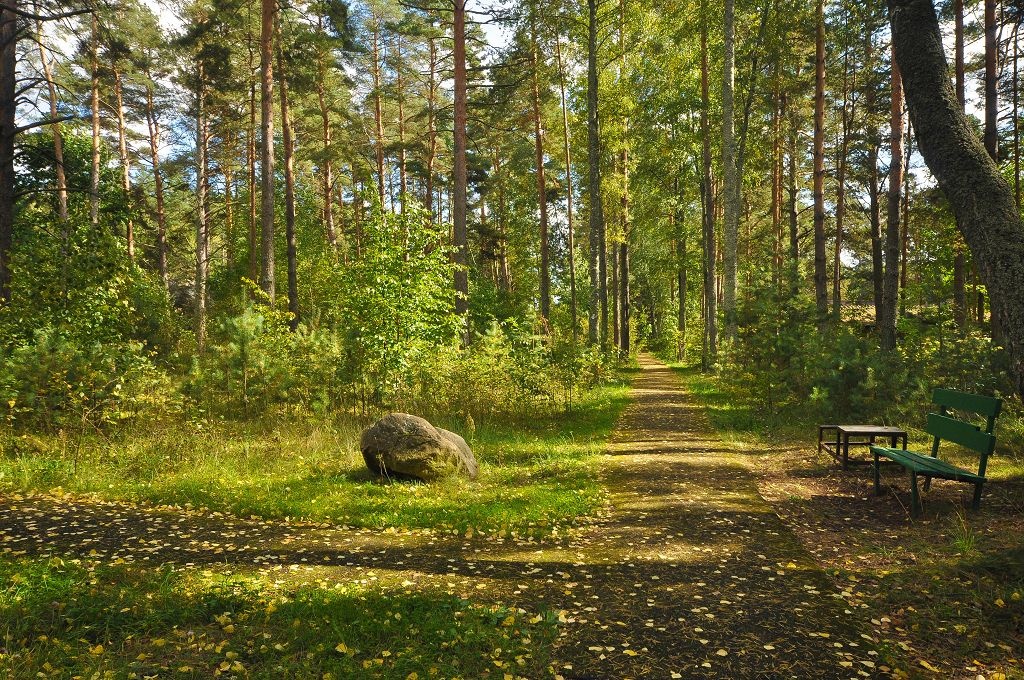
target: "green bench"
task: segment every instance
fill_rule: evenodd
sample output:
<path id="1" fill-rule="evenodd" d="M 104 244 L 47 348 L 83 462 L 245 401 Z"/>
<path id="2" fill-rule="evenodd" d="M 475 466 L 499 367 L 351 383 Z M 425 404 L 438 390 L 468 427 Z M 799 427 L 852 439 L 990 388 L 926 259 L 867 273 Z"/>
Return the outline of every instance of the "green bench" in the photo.
<path id="1" fill-rule="evenodd" d="M 874 461 L 874 481 L 876 494 L 881 494 L 880 477 L 880 458 L 886 458 L 906 468 L 910 473 L 912 515 L 916 517 L 920 513 L 921 505 L 917 482 L 918 475 L 923 475 L 925 492 L 929 489 L 931 480 L 936 478 L 973 484 L 975 488 L 972 506 L 975 511 L 979 508 L 988 458 L 993 453 L 995 442 L 993 431 L 995 421 L 1001 410 L 1002 403 L 1001 399 L 944 389 L 935 389 L 932 396 L 932 402 L 940 407 L 939 413 L 928 413 L 926 432 L 934 437 L 930 455 L 875 445 L 870 446 Z M 976 472 L 960 468 L 938 458 L 939 446 L 942 440 L 958 444 L 980 455 L 979 466 Z M 948 415 L 949 409 L 973 413 L 986 417 L 985 429 Z"/>

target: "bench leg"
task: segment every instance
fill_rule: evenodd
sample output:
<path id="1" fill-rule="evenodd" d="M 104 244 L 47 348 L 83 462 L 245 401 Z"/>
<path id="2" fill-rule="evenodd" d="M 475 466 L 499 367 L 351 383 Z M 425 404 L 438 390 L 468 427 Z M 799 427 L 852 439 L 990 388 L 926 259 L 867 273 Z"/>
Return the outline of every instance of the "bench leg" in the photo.
<path id="1" fill-rule="evenodd" d="M 915 518 L 919 516 L 922 508 L 918 488 L 917 472 L 911 470 L 910 474 L 911 496 L 911 516 Z"/>
<path id="2" fill-rule="evenodd" d="M 925 492 L 929 491 L 932 478 L 931 476 L 925 476 L 923 487 L 923 488 Z"/>
<path id="3" fill-rule="evenodd" d="M 982 493 L 983 483 L 976 483 L 975 488 L 972 505 L 972 510 L 979 510 Z"/>
<path id="4" fill-rule="evenodd" d="M 882 493 L 880 482 L 880 459 L 878 454 L 874 452 L 874 463 L 873 467 L 874 477 L 874 487 L 876 496 L 881 495 Z"/>

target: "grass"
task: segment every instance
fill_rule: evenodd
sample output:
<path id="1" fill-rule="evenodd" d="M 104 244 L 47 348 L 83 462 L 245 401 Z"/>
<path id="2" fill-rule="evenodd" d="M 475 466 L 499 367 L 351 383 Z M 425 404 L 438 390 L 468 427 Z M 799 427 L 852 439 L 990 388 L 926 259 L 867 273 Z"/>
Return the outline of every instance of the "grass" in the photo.
<path id="1" fill-rule="evenodd" d="M 265 518 L 298 518 L 367 527 L 435 528 L 544 534 L 592 514 L 603 501 L 595 462 L 628 398 L 624 384 L 593 389 L 570 413 L 549 414 L 530 421 L 486 424 L 467 436 L 480 463 L 480 477 L 476 481 L 453 480 L 430 484 L 380 482 L 367 472 L 357 445 L 362 423 L 351 420 L 328 421 L 220 422 L 158 424 L 148 431 L 125 432 L 115 438 L 20 435 L 0 439 L 0 492 L 47 492 L 56 490 L 105 498 L 195 507 Z M 459 424 L 437 423 L 459 432 Z"/>
<path id="2" fill-rule="evenodd" d="M 783 506 L 787 521 L 816 555 L 824 555 L 836 582 L 855 583 L 882 640 L 882 659 L 903 673 L 902 677 L 1024 677 L 1024 635 L 1019 622 L 1024 619 L 1024 555 L 1018 538 L 1024 527 L 1024 507 L 1014 499 L 1013 483 L 1024 474 L 1024 466 L 1012 435 L 1020 428 L 1021 416 L 1018 404 L 1009 404 L 995 431 L 1004 443 L 989 463 L 990 478 L 1011 483 L 1004 489 L 993 488 L 987 495 L 1001 495 L 997 504 L 990 497 L 980 513 L 966 512 L 954 501 L 929 501 L 924 519 L 911 522 L 892 498 L 869 502 L 870 475 L 840 472 L 831 462 L 815 455 L 817 429 L 813 412 L 773 414 L 764 411 L 727 379 L 676 366 L 723 438 L 749 454 L 751 467 L 762 476 L 764 493 L 771 494 L 773 485 L 784 490 L 774 503 Z M 923 431 L 910 429 L 910 447 L 926 450 L 931 442 Z M 966 467 L 977 466 L 977 460 L 952 450 L 943 455 Z"/>
<path id="3" fill-rule="evenodd" d="M 475 604 L 450 594 L 327 582 L 298 586 L 268 580 L 258 575 L 224 575 L 207 571 L 103 565 L 78 560 L 1 558 L 0 563 L 0 675 L 7 677 L 154 677 L 199 678 L 225 677 L 338 679 L 343 678 L 550 677 L 548 652 L 556 634 L 557 613 L 536 614 Z"/>

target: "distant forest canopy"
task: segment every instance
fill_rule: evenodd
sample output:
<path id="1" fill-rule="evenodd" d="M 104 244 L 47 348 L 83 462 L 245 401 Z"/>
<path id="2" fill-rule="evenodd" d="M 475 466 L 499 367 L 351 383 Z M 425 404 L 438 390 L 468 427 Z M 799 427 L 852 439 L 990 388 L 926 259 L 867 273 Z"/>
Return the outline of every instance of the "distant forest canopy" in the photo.
<path id="1" fill-rule="evenodd" d="M 666 356 L 730 370 L 773 410 L 812 399 L 825 413 L 871 413 L 874 400 L 916 399 L 937 383 L 974 391 L 1011 393 L 1018 388 L 1019 354 L 992 309 L 982 264 L 965 242 L 949 202 L 920 162 L 893 50 L 888 12 L 880 2 L 778 0 L 549 3 L 519 0 L 494 4 L 244 0 L 180 0 L 159 11 L 150 2 L 6 1 L 0 8 L 0 391 L 13 422 L 70 416 L 106 423 L 144 410 L 201 403 L 238 412 L 280 405 L 386 407 L 429 397 L 432 371 L 465 376 L 467 360 L 517 369 L 515 385 L 535 404 L 601 379 L 606 363 L 643 345 Z M 1022 10 L 1011 2 L 950 0 L 939 6 L 954 90 L 1014 195 L 1018 223 L 1021 192 L 1018 35 Z"/>

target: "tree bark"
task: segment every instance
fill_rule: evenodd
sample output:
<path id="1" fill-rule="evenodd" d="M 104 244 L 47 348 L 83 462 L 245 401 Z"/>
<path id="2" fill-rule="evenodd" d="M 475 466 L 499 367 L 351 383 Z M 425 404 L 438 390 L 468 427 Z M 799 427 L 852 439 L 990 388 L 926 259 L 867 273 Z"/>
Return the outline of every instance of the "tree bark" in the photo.
<path id="1" fill-rule="evenodd" d="M 372 67 L 375 129 L 375 153 L 377 169 L 377 188 L 381 211 L 384 211 L 385 199 L 384 150 L 384 133 L 382 103 L 382 78 L 380 60 L 380 35 L 381 25 L 380 18 L 374 14 L 372 21 L 372 55 L 373 63 Z M 456 4 L 456 14 L 459 13 L 458 0 Z M 456 45 L 456 50 L 460 49 Z"/>
<path id="2" fill-rule="evenodd" d="M 574 241 L 572 172 L 570 138 L 565 85 L 565 79 L 560 46 L 560 40 L 557 35 L 555 42 L 561 101 L 561 108 L 563 128 L 563 144 L 564 150 L 567 229 L 568 266 L 570 290 L 570 313 L 573 343 L 577 342 L 578 328 L 578 318 L 576 296 L 575 246 Z"/>
<path id="3" fill-rule="evenodd" d="M 897 302 L 900 265 L 900 215 L 904 156 L 903 139 L 904 130 L 903 119 L 903 86 L 899 68 L 894 53 L 891 71 L 890 160 L 887 199 L 887 217 L 885 239 L 885 269 L 883 279 L 883 304 L 879 327 L 880 331 L 880 346 L 883 351 L 893 351 L 897 344 L 896 332 Z"/>
<path id="4" fill-rule="evenodd" d="M 465 0 L 454 0 L 454 131 L 453 188 L 452 202 L 454 261 L 457 268 L 454 274 L 455 310 L 457 315 L 465 315 L 468 311 L 468 285 L 467 218 L 467 161 L 466 157 L 467 141 L 467 78 L 465 44 Z M 464 344 L 468 344 L 469 335 L 467 319 L 464 335 Z"/>
<path id="5" fill-rule="evenodd" d="M 817 0 L 816 56 L 815 81 L 813 159 L 814 237 L 814 287 L 819 329 L 823 328 L 828 316 L 827 266 L 826 261 L 824 187 L 824 121 L 825 99 L 825 39 L 824 0 Z"/>
<path id="6" fill-rule="evenodd" d="M 547 333 L 551 301 L 550 288 L 549 240 L 543 141 L 543 130 L 540 106 L 538 40 L 536 21 L 536 8 L 531 5 L 531 50 L 532 72 L 532 96 L 535 152 L 536 183 L 538 198 L 540 242 L 539 291 L 542 322 Z"/>
<path id="7" fill-rule="evenodd" d="M 284 158 L 286 231 L 287 283 L 288 308 L 290 315 L 289 325 L 292 331 L 297 329 L 300 318 L 298 301 L 297 278 L 296 212 L 295 201 L 294 146 L 287 76 L 279 22 L 277 32 L 277 52 L 279 92 L 282 126 Z"/>
<path id="8" fill-rule="evenodd" d="M 850 61 L 849 46 L 844 51 L 843 96 L 841 115 L 841 138 L 838 161 L 835 219 L 835 232 L 832 303 L 832 315 L 836 323 L 841 321 L 842 300 L 841 295 L 842 273 L 842 254 L 846 208 L 846 184 L 847 158 L 849 150 L 850 136 L 856 100 L 850 101 Z"/>
<path id="9" fill-rule="evenodd" d="M 91 160 L 90 183 L 90 221 L 92 226 L 97 227 L 99 223 L 100 159 L 100 114 L 98 46 L 99 38 L 98 16 L 94 9 L 91 16 L 90 61 L 91 84 L 90 89 L 91 133 Z"/>
<path id="10" fill-rule="evenodd" d="M 62 126 L 59 122 L 54 122 L 51 126 L 51 132 L 53 137 L 56 186 L 58 205 L 58 218 L 62 225 L 64 242 L 69 237 L 66 224 L 68 220 L 68 190 L 64 163 Z M 37 23 L 37 44 L 41 63 L 48 90 L 50 116 L 52 120 L 57 121 L 59 113 L 58 108 L 58 95 L 55 83 L 53 79 L 50 61 L 42 42 L 43 32 L 42 22 L 40 19 Z M 62 252 L 66 256 L 66 242 Z"/>
<path id="11" fill-rule="evenodd" d="M 588 178 L 590 255 L 589 266 L 591 292 L 588 313 L 588 341 L 592 346 L 599 343 L 599 316 L 603 301 L 606 306 L 603 280 L 604 272 L 601 263 L 603 259 L 604 224 L 600 180 L 600 146 L 598 120 L 597 33 L 597 0 L 587 0 L 588 12 L 588 58 L 587 91 Z"/>
<path id="12" fill-rule="evenodd" d="M 117 121 L 119 158 L 122 172 L 122 189 L 125 201 L 129 211 L 125 226 L 125 233 L 128 258 L 134 261 L 135 251 L 134 225 L 131 214 L 131 195 L 130 158 L 128 152 L 124 114 L 122 86 L 122 76 L 119 70 L 115 67 L 113 71 L 115 100 L 115 116 Z"/>
<path id="13" fill-rule="evenodd" d="M 261 188 L 261 252 L 262 258 L 260 278 L 260 287 L 269 298 L 268 303 L 273 306 L 275 301 L 274 222 L 275 217 L 274 136 L 273 91 L 273 55 L 274 29 L 277 5 L 276 0 L 262 0 L 260 49 L 261 55 L 261 171 L 262 175 Z"/>
<path id="14" fill-rule="evenodd" d="M 708 371 L 717 360 L 717 316 L 715 210 L 710 139 L 709 107 L 709 64 L 707 19 L 704 15 L 701 22 L 701 95 L 700 128 L 703 141 L 702 156 L 703 169 L 701 186 L 702 194 L 702 214 L 704 258 L 705 342 L 705 351 L 702 357 L 702 368 Z"/>
<path id="15" fill-rule="evenodd" d="M 8 0 L 0 6 L 0 307 L 10 302 L 11 292 L 10 258 L 13 240 L 15 170 L 14 166 L 17 104 L 16 95 L 18 0 Z"/>
<path id="16" fill-rule="evenodd" d="M 195 241 L 196 263 L 194 288 L 195 306 L 195 329 L 197 348 L 200 353 L 204 351 L 207 337 L 207 319 L 206 300 L 209 254 L 209 231 L 207 203 L 208 197 L 208 137 L 206 105 L 206 89 L 204 67 L 200 64 L 198 68 L 199 81 L 196 98 L 196 200 L 197 211 Z"/>
<path id="17" fill-rule="evenodd" d="M 429 74 L 427 99 L 428 125 L 427 153 L 426 166 L 425 206 L 428 213 L 434 216 L 434 169 L 437 145 L 436 109 L 437 89 L 437 79 L 438 62 L 435 38 L 432 34 L 428 39 L 429 65 Z"/>
<path id="18" fill-rule="evenodd" d="M 998 163 L 999 158 L 998 145 L 998 72 L 997 68 L 998 52 L 997 36 L 998 26 L 996 18 L 997 0 L 984 0 L 985 60 L 984 89 L 985 99 L 984 116 L 984 145 L 990 156 Z"/>
<path id="19" fill-rule="evenodd" d="M 953 315 L 955 324 L 961 328 L 966 324 L 967 318 L 966 295 L 966 258 L 959 228 L 954 243 L 953 278 Z M 964 0 L 954 0 L 955 77 L 957 98 L 962 111 L 965 107 L 965 58 L 964 35 Z"/>
<path id="20" fill-rule="evenodd" d="M 724 53 L 722 99 L 722 156 L 724 181 L 723 194 L 724 221 L 723 226 L 723 311 L 725 319 L 725 335 L 727 340 L 735 340 L 736 328 L 737 248 L 740 207 L 740 195 L 736 159 L 734 96 L 735 43 L 734 36 L 735 13 L 734 0 L 725 0 L 724 11 Z"/>
<path id="21" fill-rule="evenodd" d="M 919 148 L 929 168 L 950 201 L 978 267 L 979 274 L 990 292 L 992 310 L 1004 332 L 1005 346 L 1011 362 L 1011 369 L 1018 394 L 1024 396 L 1024 288 L 1019 283 L 1024 280 L 1024 225 L 1016 208 L 1012 189 L 1000 173 L 997 166 L 975 135 L 968 119 L 961 110 L 949 80 L 939 23 L 931 0 L 889 0 L 890 17 L 897 60 L 903 76 L 909 109 Z"/>
<path id="22" fill-rule="evenodd" d="M 158 120 L 155 113 L 152 79 L 147 72 L 147 77 L 151 82 L 146 85 L 146 114 L 151 158 L 154 180 L 154 189 L 156 205 L 157 233 L 156 246 L 157 264 L 158 272 L 165 289 L 169 288 L 169 281 L 167 263 L 166 218 L 164 196 L 163 178 L 160 170 L 159 141 L 160 132 Z"/>
<path id="23" fill-rule="evenodd" d="M 256 160 L 257 156 L 256 93 L 256 66 L 254 45 L 256 41 L 251 28 L 252 21 L 247 21 L 249 28 L 247 44 L 248 48 L 249 94 L 249 115 L 246 152 L 247 156 L 248 186 L 248 279 L 254 283 L 258 282 L 260 269 L 259 262 L 257 212 L 257 189 Z"/>
<path id="24" fill-rule="evenodd" d="M 326 99 L 326 76 L 327 68 L 325 63 L 324 54 L 319 54 L 318 59 L 317 93 L 321 119 L 321 124 L 323 143 L 322 186 L 324 201 L 323 215 L 327 240 L 331 248 L 337 248 L 337 235 L 334 223 L 333 198 L 334 188 L 332 136 L 332 129 L 329 110 Z M 318 18 L 320 23 L 322 28 L 322 18 Z"/>

